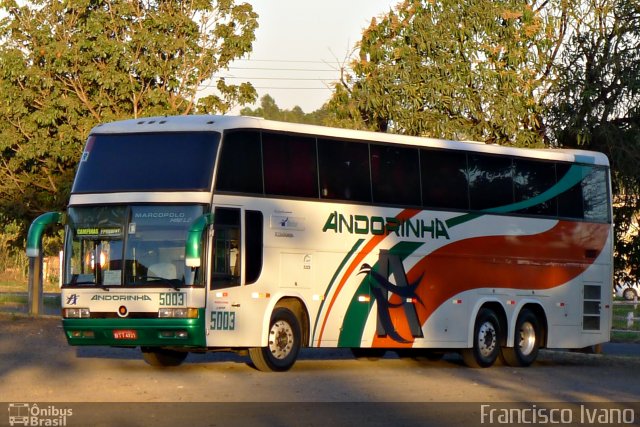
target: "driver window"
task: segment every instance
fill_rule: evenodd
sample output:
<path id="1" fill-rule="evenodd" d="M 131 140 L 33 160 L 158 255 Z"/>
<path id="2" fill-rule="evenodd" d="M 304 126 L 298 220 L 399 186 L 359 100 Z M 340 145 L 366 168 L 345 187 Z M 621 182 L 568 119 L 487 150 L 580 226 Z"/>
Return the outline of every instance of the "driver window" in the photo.
<path id="1" fill-rule="evenodd" d="M 212 289 L 216 289 L 240 285 L 240 209 L 226 208 L 216 208 L 214 216 L 214 231 L 212 257 L 211 263 L 212 269 L 212 278 L 211 285 Z"/>

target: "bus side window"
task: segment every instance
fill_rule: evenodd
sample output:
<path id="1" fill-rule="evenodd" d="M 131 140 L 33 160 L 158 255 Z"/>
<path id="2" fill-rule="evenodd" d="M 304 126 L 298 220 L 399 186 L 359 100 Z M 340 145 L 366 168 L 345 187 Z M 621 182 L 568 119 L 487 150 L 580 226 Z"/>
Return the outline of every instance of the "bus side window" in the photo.
<path id="1" fill-rule="evenodd" d="M 240 285 L 240 244 L 241 240 L 240 231 L 240 209 L 226 208 L 216 208 L 214 216 L 214 230 L 213 247 L 211 265 L 211 285 L 212 289 L 216 289 Z"/>
<path id="2" fill-rule="evenodd" d="M 263 264 L 263 237 L 264 229 L 262 212 L 258 211 L 247 210 L 245 213 L 245 276 L 246 284 L 251 284 L 256 282 L 260 276 Z"/>

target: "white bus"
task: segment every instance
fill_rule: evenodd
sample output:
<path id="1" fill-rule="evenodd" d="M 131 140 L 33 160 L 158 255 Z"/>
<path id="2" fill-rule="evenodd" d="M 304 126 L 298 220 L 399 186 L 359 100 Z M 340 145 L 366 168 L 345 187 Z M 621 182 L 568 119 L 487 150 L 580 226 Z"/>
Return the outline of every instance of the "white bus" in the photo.
<path id="1" fill-rule="evenodd" d="M 100 125 L 91 130 L 80 162 L 66 213 L 48 216 L 66 224 L 62 295 L 63 327 L 69 344 L 140 347 L 147 362 L 153 365 L 178 365 L 191 352 L 227 350 L 247 353 L 258 370 L 284 371 L 293 366 L 301 347 L 347 347 L 357 355 L 380 356 L 386 351 L 436 355 L 458 350 L 470 367 L 490 367 L 499 356 L 512 366 L 530 366 L 541 348 L 582 348 L 609 341 L 612 291 L 612 216 L 608 160 L 603 154 L 576 150 L 535 150 L 274 122 L 249 117 L 181 116 L 137 119 Z M 32 243 L 31 257 L 40 250 Z"/>

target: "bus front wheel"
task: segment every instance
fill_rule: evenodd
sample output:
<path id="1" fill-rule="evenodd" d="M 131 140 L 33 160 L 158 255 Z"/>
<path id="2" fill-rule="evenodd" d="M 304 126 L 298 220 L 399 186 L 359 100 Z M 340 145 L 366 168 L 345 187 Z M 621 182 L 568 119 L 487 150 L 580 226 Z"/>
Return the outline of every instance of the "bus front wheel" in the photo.
<path id="1" fill-rule="evenodd" d="M 515 330 L 514 347 L 502 347 L 502 355 L 504 360 L 509 366 L 518 367 L 525 367 L 531 365 L 537 357 L 540 344 L 541 331 L 538 319 L 534 313 L 527 309 L 525 309 L 520 312 L 516 321 Z"/>
<path id="2" fill-rule="evenodd" d="M 300 323 L 295 315 L 288 308 L 280 307 L 275 309 L 271 317 L 267 347 L 249 348 L 249 354 L 250 358 L 255 367 L 259 370 L 268 372 L 273 371 L 285 371 L 290 369 L 295 362 L 301 346 L 301 330 Z"/>
<path id="3" fill-rule="evenodd" d="M 177 351 L 173 350 L 151 347 L 141 347 L 142 355 L 145 362 L 154 367 L 165 367 L 178 366 L 186 359 L 188 352 Z"/>
<path id="4" fill-rule="evenodd" d="M 492 366 L 498 357 L 501 349 L 500 345 L 501 337 L 500 324 L 498 318 L 493 310 L 486 308 L 481 308 L 477 316 L 474 328 L 473 343 L 473 347 L 462 350 L 463 359 L 466 365 L 473 368 L 484 368 Z"/>

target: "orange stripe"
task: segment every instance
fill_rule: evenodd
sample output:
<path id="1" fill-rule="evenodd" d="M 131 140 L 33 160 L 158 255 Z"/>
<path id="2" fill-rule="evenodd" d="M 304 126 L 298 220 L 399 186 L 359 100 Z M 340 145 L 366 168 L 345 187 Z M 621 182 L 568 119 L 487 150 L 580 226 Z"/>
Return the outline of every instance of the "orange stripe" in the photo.
<path id="1" fill-rule="evenodd" d="M 500 288 L 542 290 L 560 286 L 574 279 L 587 269 L 604 248 L 610 231 L 610 225 L 560 221 L 551 229 L 546 232 L 534 235 L 512 236 L 492 236 L 472 238 L 452 243 L 435 251 L 422 259 L 407 274 L 409 283 L 422 278 L 416 292 L 424 304 L 416 304 L 419 322 L 422 326 L 438 307 L 460 292 L 481 288 Z M 402 307 L 396 307 L 389 310 L 397 331 L 405 339 L 410 340 L 411 336 Z M 401 344 L 388 337 L 379 337 L 375 335 L 372 346 L 380 347 L 410 347 L 413 343 Z M 390 302 L 400 302 L 399 298 L 392 298 Z"/>

